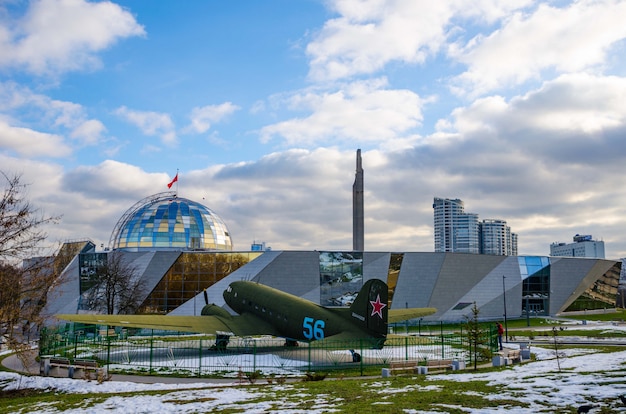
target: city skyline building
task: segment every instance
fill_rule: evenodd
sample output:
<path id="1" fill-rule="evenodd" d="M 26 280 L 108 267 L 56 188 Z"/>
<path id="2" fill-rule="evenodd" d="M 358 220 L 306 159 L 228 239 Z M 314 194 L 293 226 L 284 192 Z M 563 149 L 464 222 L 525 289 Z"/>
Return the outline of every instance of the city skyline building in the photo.
<path id="1" fill-rule="evenodd" d="M 484 219 L 480 224 L 480 232 L 481 254 L 487 254 L 513 256 L 517 256 L 517 234 L 513 233 L 505 220 L 497 219 Z"/>
<path id="2" fill-rule="evenodd" d="M 505 220 L 497 219 L 485 219 L 480 222 L 478 214 L 465 212 L 463 200 L 435 197 L 433 202 L 434 216 L 434 236 L 435 252 L 450 252 L 497 255 L 514 256 L 518 255 L 518 235 L 513 233 Z"/>
<path id="3" fill-rule="evenodd" d="M 605 259 L 605 252 L 604 241 L 599 241 L 593 240 L 592 235 L 584 235 L 576 234 L 573 238 L 573 243 L 554 242 L 550 246 L 550 256 L 561 257 L 577 257 L 598 258 Z"/>
<path id="4" fill-rule="evenodd" d="M 462 213 L 457 216 L 454 227 L 454 252 L 478 254 L 481 252 L 480 239 L 480 226 L 478 214 L 472 213 Z"/>
<path id="5" fill-rule="evenodd" d="M 518 234 L 516 233 L 511 232 L 511 255 L 516 256 L 518 256 Z"/>
<path id="6" fill-rule="evenodd" d="M 454 252 L 456 247 L 456 239 L 458 224 L 458 219 L 460 215 L 465 214 L 463 201 L 459 199 L 452 199 L 435 197 L 433 202 L 434 216 L 434 234 L 435 252 Z"/>

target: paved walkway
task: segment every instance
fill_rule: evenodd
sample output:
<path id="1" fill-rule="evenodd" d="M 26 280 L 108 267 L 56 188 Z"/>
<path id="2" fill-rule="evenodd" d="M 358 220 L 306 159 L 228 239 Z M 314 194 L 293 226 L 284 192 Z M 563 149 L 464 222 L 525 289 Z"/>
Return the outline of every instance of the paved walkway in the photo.
<path id="1" fill-rule="evenodd" d="M 37 350 L 32 350 L 25 353 L 25 360 L 24 362 L 18 358 L 16 354 L 13 354 L 9 356 L 2 361 L 2 365 L 6 368 L 10 370 L 22 373 L 33 374 L 40 374 L 40 369 L 39 364 L 36 359 L 38 354 Z"/>

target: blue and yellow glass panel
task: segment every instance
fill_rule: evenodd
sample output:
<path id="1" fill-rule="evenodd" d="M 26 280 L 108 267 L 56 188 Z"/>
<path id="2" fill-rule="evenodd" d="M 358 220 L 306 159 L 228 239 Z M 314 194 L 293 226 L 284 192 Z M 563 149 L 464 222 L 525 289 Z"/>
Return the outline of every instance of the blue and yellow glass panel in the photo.
<path id="1" fill-rule="evenodd" d="M 522 281 L 533 275 L 539 272 L 544 269 L 550 265 L 549 258 L 545 256 L 519 256 L 518 260 Z"/>
<path id="2" fill-rule="evenodd" d="M 165 200 L 161 200 L 138 209 L 123 225 L 115 248 L 156 248 L 232 250 L 232 242 L 227 228 L 219 216 L 203 205 L 183 198 L 172 198 Z"/>

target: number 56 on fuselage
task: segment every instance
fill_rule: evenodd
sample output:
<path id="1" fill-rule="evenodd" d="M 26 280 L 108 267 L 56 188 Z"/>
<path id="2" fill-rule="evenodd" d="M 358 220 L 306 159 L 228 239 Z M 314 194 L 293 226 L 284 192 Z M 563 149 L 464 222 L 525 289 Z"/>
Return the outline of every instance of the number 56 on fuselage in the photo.
<path id="1" fill-rule="evenodd" d="M 105 325 L 213 334 L 230 334 L 238 336 L 270 335 L 294 341 L 311 341 L 329 339 L 374 339 L 381 347 L 386 337 L 388 323 L 418 318 L 435 313 L 436 309 L 428 308 L 388 309 L 388 287 L 381 279 L 371 279 L 365 283 L 350 308 L 329 308 L 259 283 L 247 281 L 237 281 L 230 284 L 223 294 L 226 304 L 239 315 L 232 315 L 225 309 L 213 304 L 204 305 L 200 316 L 132 315 L 59 314 L 56 318 L 77 322 Z"/>

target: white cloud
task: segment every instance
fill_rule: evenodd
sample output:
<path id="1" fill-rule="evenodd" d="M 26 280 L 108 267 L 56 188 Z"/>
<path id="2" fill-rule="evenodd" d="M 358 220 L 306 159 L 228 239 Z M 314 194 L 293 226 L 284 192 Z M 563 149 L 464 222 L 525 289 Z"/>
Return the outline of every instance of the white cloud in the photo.
<path id="1" fill-rule="evenodd" d="M 112 160 L 106 160 L 96 166 L 81 166 L 67 173 L 64 179 L 64 183 L 70 191 L 82 193 L 96 198 L 119 197 L 136 197 L 142 194 L 148 195 L 162 191 L 167 191 L 166 184 L 172 179 L 165 173 L 149 173 L 136 166 Z M 99 183 L 95 187 L 93 183 Z"/>
<path id="2" fill-rule="evenodd" d="M 420 63 L 439 52 L 446 43 L 450 34 L 456 31 L 454 19 L 474 19 L 490 23 L 517 9 L 529 4 L 530 0 L 500 2 L 491 0 L 467 2 L 462 0 L 425 2 L 368 0 L 340 0 L 329 3 L 330 7 L 341 15 L 337 18 L 328 20 L 321 31 L 307 47 L 307 53 L 311 59 L 309 76 L 314 80 L 319 81 L 340 79 L 360 74 L 368 74 L 376 72 L 392 61 L 400 61 L 410 63 Z"/>
<path id="3" fill-rule="evenodd" d="M 466 44 L 452 46 L 449 51 L 451 57 L 467 65 L 469 69 L 454 80 L 456 91 L 476 95 L 482 94 L 495 89 L 519 84 L 531 79 L 538 79 L 543 70 L 553 70 L 559 73 L 577 72 L 585 70 L 600 69 L 604 66 L 607 54 L 611 46 L 626 37 L 626 2 L 614 0 L 582 0 L 573 2 L 566 7 L 560 8 L 547 4 L 541 4 L 534 13 L 526 14 L 520 12 L 513 15 L 505 22 L 502 28 L 488 35 L 479 35 Z"/>
<path id="4" fill-rule="evenodd" d="M 385 89 L 387 83 L 385 79 L 375 80 L 350 83 L 333 92 L 321 92 L 311 89 L 296 93 L 286 98 L 287 105 L 291 110 L 311 112 L 307 117 L 288 120 L 264 127 L 261 131 L 261 140 L 266 142 L 276 135 L 282 136 L 289 145 L 300 145 L 308 147 L 336 141 L 339 137 L 345 142 L 382 142 L 393 140 L 399 134 L 418 126 L 422 120 L 422 107 L 425 101 L 411 90 L 395 90 Z"/>
<path id="5" fill-rule="evenodd" d="M 553 154 L 554 150 L 546 151 L 551 143 L 566 144 L 569 151 L 581 145 L 586 146 L 590 140 L 594 141 L 611 139 L 606 134 L 613 130 L 626 128 L 626 79 L 613 76 L 595 76 L 584 74 L 568 74 L 544 83 L 540 88 L 506 102 L 504 98 L 496 96 L 479 99 L 466 108 L 460 108 L 453 112 L 455 130 L 466 136 L 489 131 L 502 137 L 523 136 L 525 146 L 534 145 L 534 150 L 541 154 Z"/>
<path id="6" fill-rule="evenodd" d="M 212 123 L 217 123 L 240 109 L 240 107 L 229 102 L 227 102 L 217 105 L 209 105 L 202 107 L 197 107 L 193 108 L 190 116 L 191 120 L 191 125 L 186 129 L 198 133 L 203 133 L 210 129 Z"/>
<path id="7" fill-rule="evenodd" d="M 39 132 L 26 128 L 12 126 L 0 120 L 0 149 L 11 151 L 23 156 L 30 157 L 62 157 L 70 155 L 72 152 L 71 148 L 65 144 L 61 136 Z"/>
<path id="8" fill-rule="evenodd" d="M 87 120 L 78 125 L 71 133 L 71 138 L 80 140 L 82 142 L 89 144 L 94 144 L 98 143 L 103 134 L 106 130 L 106 128 L 100 121 L 96 120 Z"/>
<path id="9" fill-rule="evenodd" d="M 150 136 L 160 136 L 163 143 L 169 145 L 173 145 L 177 143 L 177 137 L 175 131 L 175 127 L 173 122 L 168 114 L 148 111 L 138 111 L 129 109 L 123 105 L 115 111 L 115 113 L 126 120 L 139 128 L 143 134 Z"/>
<path id="10" fill-rule="evenodd" d="M 605 77 L 582 74 L 562 75 L 553 81 L 547 82 L 538 90 L 519 98 L 512 102 L 514 106 L 513 110 L 517 117 L 526 117 L 526 123 L 531 122 L 535 126 L 550 131 L 577 131 L 587 134 L 592 134 L 604 130 L 624 126 L 626 122 L 626 78 L 610 76 Z"/>
<path id="11" fill-rule="evenodd" d="M 145 34 L 143 27 L 137 23 L 131 14 L 118 5 L 108 1 L 98 2 L 90 2 L 82 0 L 39 0 L 31 2 L 25 15 L 19 20 L 14 20 L 8 25 L 5 21 L 0 32 L 0 66 L 22 68 L 36 75 L 52 74 L 100 66 L 100 62 L 95 53 L 107 48 L 120 39 L 133 36 L 141 36 Z"/>
<path id="12" fill-rule="evenodd" d="M 72 102 L 56 100 L 44 95 L 35 93 L 28 88 L 10 82 L 6 83 L 0 83 L 0 108 L 6 115 L 12 115 L 21 122 L 23 128 L 26 125 L 41 130 L 62 131 L 66 130 L 70 137 L 84 145 L 95 145 L 107 129 L 100 120 L 88 119 L 83 106 Z"/>

